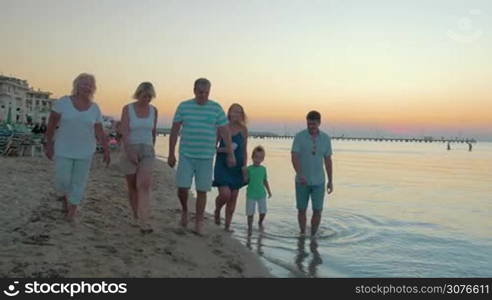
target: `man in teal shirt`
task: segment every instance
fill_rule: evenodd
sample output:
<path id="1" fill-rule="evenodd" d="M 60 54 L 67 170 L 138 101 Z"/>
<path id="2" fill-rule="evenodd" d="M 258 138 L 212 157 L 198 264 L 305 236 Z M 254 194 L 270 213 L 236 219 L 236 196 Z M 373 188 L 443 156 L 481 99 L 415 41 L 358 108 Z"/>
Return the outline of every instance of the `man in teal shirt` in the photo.
<path id="1" fill-rule="evenodd" d="M 195 98 L 180 103 L 174 116 L 169 145 L 168 165 L 173 168 L 176 164 L 175 147 L 181 129 L 178 167 L 176 173 L 176 181 L 178 189 L 178 195 L 182 208 L 181 225 L 186 228 L 188 221 L 188 208 L 187 203 L 190 186 L 194 177 L 197 194 L 196 206 L 195 233 L 202 235 L 203 221 L 207 192 L 212 188 L 213 160 L 216 151 L 217 131 L 225 142 L 228 163 L 229 167 L 236 165 L 227 118 L 221 106 L 217 102 L 208 99 L 211 86 L 211 82 L 204 78 L 195 80 L 194 89 Z"/>
<path id="2" fill-rule="evenodd" d="M 307 114 L 307 129 L 297 133 L 294 139 L 291 152 L 292 158 L 292 163 L 296 173 L 296 200 L 298 212 L 298 219 L 301 235 L 305 235 L 306 221 L 306 212 L 309 200 L 311 197 L 313 213 L 311 221 L 311 235 L 314 237 L 319 227 L 325 194 L 325 183 L 329 195 L 333 192 L 332 161 L 331 157 L 332 153 L 331 140 L 330 136 L 320 130 L 319 129 L 321 118 L 320 112 L 312 111 Z M 328 178 L 327 185 L 323 168 L 324 164 Z"/>

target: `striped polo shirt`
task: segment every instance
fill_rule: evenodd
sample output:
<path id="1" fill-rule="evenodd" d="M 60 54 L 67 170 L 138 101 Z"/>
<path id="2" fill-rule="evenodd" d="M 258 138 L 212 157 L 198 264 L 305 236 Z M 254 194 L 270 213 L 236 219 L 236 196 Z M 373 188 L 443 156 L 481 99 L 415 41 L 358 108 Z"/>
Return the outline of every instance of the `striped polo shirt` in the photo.
<path id="1" fill-rule="evenodd" d="M 190 158 L 203 159 L 209 159 L 213 158 L 216 152 L 217 132 L 217 128 L 228 124 L 228 120 L 220 104 L 212 100 L 208 100 L 204 105 L 199 105 L 194 99 L 181 102 L 176 111 L 173 122 L 177 122 L 182 123 L 181 135 L 179 148 L 179 154 Z"/>

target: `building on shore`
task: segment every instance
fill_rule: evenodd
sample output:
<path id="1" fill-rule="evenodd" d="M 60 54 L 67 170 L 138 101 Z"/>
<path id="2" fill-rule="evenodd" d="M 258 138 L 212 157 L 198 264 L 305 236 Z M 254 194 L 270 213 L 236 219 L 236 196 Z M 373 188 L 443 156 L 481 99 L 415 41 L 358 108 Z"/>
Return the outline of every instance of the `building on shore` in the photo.
<path id="1" fill-rule="evenodd" d="M 31 88 L 26 80 L 0 75 L 0 122 L 7 121 L 10 110 L 10 118 L 12 123 L 27 124 L 41 123 L 44 119 L 46 122 L 49 116 L 53 103 L 56 99 L 49 98 L 52 93 Z"/>

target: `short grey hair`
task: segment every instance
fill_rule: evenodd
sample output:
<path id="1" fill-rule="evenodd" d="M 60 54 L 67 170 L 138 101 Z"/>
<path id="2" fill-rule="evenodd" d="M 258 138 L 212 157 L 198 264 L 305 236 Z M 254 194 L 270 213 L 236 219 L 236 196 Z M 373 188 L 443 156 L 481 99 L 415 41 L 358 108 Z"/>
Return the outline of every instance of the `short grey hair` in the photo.
<path id="1" fill-rule="evenodd" d="M 73 81 L 73 83 L 71 95 L 73 96 L 77 96 L 78 92 L 78 88 L 80 84 L 80 81 L 84 79 L 88 79 L 93 82 L 94 88 L 94 89 L 92 93 L 93 95 L 96 89 L 96 81 L 94 75 L 87 73 L 80 73 Z"/>
<path id="2" fill-rule="evenodd" d="M 155 90 L 151 82 L 143 82 L 141 83 L 140 83 L 135 92 L 133 96 L 134 99 L 137 99 L 144 93 L 150 94 L 151 98 L 155 98 L 156 96 Z"/>
<path id="3" fill-rule="evenodd" d="M 201 78 L 197 79 L 194 83 L 194 90 L 195 90 L 200 86 L 206 86 L 211 87 L 211 83 L 208 79 L 204 78 Z"/>

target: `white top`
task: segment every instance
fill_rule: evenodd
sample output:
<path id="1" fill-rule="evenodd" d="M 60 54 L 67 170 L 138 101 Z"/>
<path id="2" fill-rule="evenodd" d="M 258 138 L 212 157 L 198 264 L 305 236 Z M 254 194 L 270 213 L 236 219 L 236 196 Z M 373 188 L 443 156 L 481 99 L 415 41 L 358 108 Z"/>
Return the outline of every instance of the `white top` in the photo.
<path id="1" fill-rule="evenodd" d="M 149 105 L 149 115 L 145 118 L 141 118 L 137 116 L 134 108 L 135 102 L 127 105 L 128 110 L 129 126 L 129 131 L 128 144 L 144 144 L 148 145 L 153 146 L 153 138 L 152 131 L 154 127 L 155 115 L 155 108 L 151 105 Z"/>
<path id="2" fill-rule="evenodd" d="M 88 110 L 84 111 L 80 111 L 75 108 L 69 96 L 65 96 L 54 102 L 53 111 L 61 115 L 59 126 L 55 134 L 55 156 L 76 159 L 87 159 L 96 151 L 96 138 L 94 125 L 97 123 L 102 123 L 102 115 L 97 103 L 92 103 Z"/>

